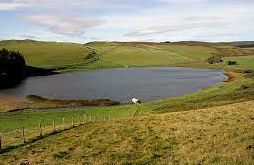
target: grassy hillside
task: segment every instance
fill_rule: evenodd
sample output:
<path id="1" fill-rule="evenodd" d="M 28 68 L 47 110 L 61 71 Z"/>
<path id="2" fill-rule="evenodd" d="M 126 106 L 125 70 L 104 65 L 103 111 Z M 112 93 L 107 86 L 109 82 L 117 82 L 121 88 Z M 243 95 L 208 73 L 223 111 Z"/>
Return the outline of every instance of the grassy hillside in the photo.
<path id="1" fill-rule="evenodd" d="M 102 54 L 101 59 L 96 65 L 113 66 L 123 67 L 124 66 L 172 66 L 178 64 L 189 63 L 195 61 L 200 61 L 205 62 L 207 58 L 211 56 L 215 49 L 204 46 L 192 46 L 184 45 L 168 44 L 164 45 L 156 44 L 134 43 L 101 43 L 95 42 L 87 44 L 95 49 Z"/>
<path id="2" fill-rule="evenodd" d="M 239 67 L 235 66 L 231 66 L 230 68 L 238 69 L 253 68 L 252 63 L 245 63 L 245 59 L 249 57 L 251 59 L 254 54 L 254 49 L 248 48 L 239 48 L 233 43 L 208 43 L 190 42 L 168 43 L 147 43 L 131 42 L 127 43 L 119 42 L 95 42 L 84 44 L 63 43 L 49 42 L 43 42 L 28 40 L 12 40 L 8 41 L 0 41 L 0 48 L 7 48 L 11 50 L 20 51 L 25 57 L 28 63 L 29 64 L 36 67 L 49 68 L 53 68 L 61 70 L 97 69 L 98 68 L 124 67 L 141 66 L 187 66 L 192 67 L 227 68 L 227 64 L 216 66 L 207 64 L 207 59 L 212 56 L 217 55 L 221 55 L 227 57 L 225 60 L 230 57 L 237 57 L 243 56 L 243 60 L 237 59 L 239 62 Z M 91 61 L 88 57 L 92 51 L 96 52 L 96 59 Z M 243 44 L 246 42 L 241 42 L 237 44 Z"/>
<path id="3" fill-rule="evenodd" d="M 46 42 L 40 42 L 27 40 L 19 41 L 12 40 L 8 41 L 0 41 L 0 48 L 6 48 L 12 50 L 19 51 L 25 56 L 27 63 L 33 66 L 45 68 L 49 68 L 62 67 L 66 65 L 78 63 L 81 63 L 85 58 L 88 55 L 89 51 L 86 46 L 84 46 L 80 44 L 66 43 Z"/>
<path id="4" fill-rule="evenodd" d="M 187 63 L 195 61 L 205 61 L 216 50 L 205 46 L 194 46 L 171 44 L 162 45 L 139 43 L 115 43 L 97 42 L 89 43 L 84 45 L 80 44 L 45 42 L 41 42 L 28 40 L 18 41 L 13 40 L 9 41 L 0 41 L 0 48 L 7 48 L 11 50 L 19 51 L 23 54 L 30 65 L 38 67 L 49 68 L 74 67 L 74 69 L 88 69 L 95 68 L 116 67 L 139 66 L 171 66 L 177 64 Z M 86 64 L 86 58 L 93 47 L 100 56 L 100 58 L 97 62 L 90 64 Z"/>
<path id="5" fill-rule="evenodd" d="M 251 71 L 254 67 L 254 49 L 237 47 L 231 43 L 205 43 L 193 42 L 171 43 L 144 43 L 94 42 L 83 45 L 79 44 L 40 42 L 26 40 L 24 41 L 0 41 L 0 48 L 4 47 L 13 50 L 20 51 L 24 54 L 30 65 L 45 68 L 55 68 L 67 70 L 92 69 L 117 67 L 148 66 L 177 66 L 219 68 L 226 70 L 229 76 L 229 80 L 218 85 L 189 95 L 142 104 L 137 107 L 133 105 L 127 105 L 112 107 L 94 108 L 76 108 L 50 109 L 47 105 L 23 102 L 14 98 L 18 108 L 31 108 L 23 111 L 11 112 L 3 112 L 5 107 L 13 106 L 14 103 L 2 104 L 4 96 L 1 95 L 0 108 L 0 131 L 3 147 L 7 152 L 0 154 L 0 164 L 16 164 L 26 160 L 35 164 L 87 164 L 91 162 L 99 164 L 181 164 L 254 164 L 254 149 L 253 133 L 254 103 L 248 100 L 254 100 L 254 75 Z M 91 116 L 93 122 L 64 131 L 60 131 L 70 126 L 73 118 L 75 125 L 84 119 L 84 115 L 87 117 Z M 211 65 L 207 63 L 207 58 L 220 54 L 224 59 L 223 63 Z M 38 141 L 39 127 L 41 123 L 45 137 Z M 27 143 L 23 145 L 21 126 L 24 126 Z M 53 120 L 59 133 L 51 134 Z M 227 65 L 228 60 L 237 61 L 237 65 Z M 111 120 L 117 118 L 117 123 Z M 93 59 L 89 59 L 90 55 Z"/>
<path id="6" fill-rule="evenodd" d="M 87 164 L 91 163 L 96 164 L 247 164 L 254 164 L 254 134 L 253 130 L 254 120 L 254 103 L 251 101 L 241 103 L 187 112 L 182 112 L 125 119 L 114 121 L 107 121 L 87 124 L 58 134 L 52 135 L 29 145 L 20 147 L 8 153 L 2 154 L 0 157 L 1 164 L 18 164 L 25 161 L 34 164 Z"/>

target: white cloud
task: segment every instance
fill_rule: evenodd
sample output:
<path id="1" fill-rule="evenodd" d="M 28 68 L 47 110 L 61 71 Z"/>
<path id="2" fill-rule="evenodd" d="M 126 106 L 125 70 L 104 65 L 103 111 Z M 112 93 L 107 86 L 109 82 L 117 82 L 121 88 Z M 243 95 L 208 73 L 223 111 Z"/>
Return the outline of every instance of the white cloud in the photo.
<path id="1" fill-rule="evenodd" d="M 169 3 L 181 3 L 179 4 L 188 3 L 186 4 L 195 3 L 200 3 L 208 1 L 209 0 L 157 0 L 159 1 Z"/>
<path id="2" fill-rule="evenodd" d="M 43 7 L 54 6 L 71 5 L 86 5 L 93 6 L 91 5 L 96 5 L 102 0 L 70 0 L 72 1 L 68 0 L 14 0 L 13 3 L 25 4 L 26 5 L 39 6 Z"/>
<path id="3" fill-rule="evenodd" d="M 21 7 L 25 7 L 28 6 L 22 3 L 0 3 L 0 11 L 3 10 L 14 10 Z"/>
<path id="4" fill-rule="evenodd" d="M 221 28 L 228 24 L 224 22 L 212 22 L 206 21 L 208 22 L 193 22 L 189 23 L 173 24 L 165 26 L 159 26 L 151 27 L 144 29 L 140 29 L 133 32 L 128 33 L 125 35 L 130 36 L 142 36 L 151 35 L 168 33 L 177 32 L 188 30 L 199 29 L 205 29 L 213 27 L 217 28 Z"/>
<path id="5" fill-rule="evenodd" d="M 101 0 L 63 0 L 12 0 L 8 2 L 0 2 L 0 10 L 15 10 L 19 8 L 29 7 L 48 8 L 54 8 L 56 7 L 72 5 L 77 6 L 83 6 L 90 7 L 98 5 Z"/>
<path id="6" fill-rule="evenodd" d="M 30 22 L 45 26 L 51 31 L 55 33 L 61 34 L 69 36 L 78 36 L 83 34 L 86 29 L 98 26 L 102 24 L 103 22 L 102 20 L 94 18 L 84 17 L 75 17 L 61 16 L 45 14 L 40 14 L 42 15 L 36 15 L 26 16 L 25 19 L 26 20 Z"/>
<path id="7" fill-rule="evenodd" d="M 221 39 L 239 36 L 239 38 L 243 36 L 253 36 L 254 0 L 161 0 L 72 0 L 4 0 L 5 2 L 0 3 L 0 10 L 17 10 L 15 15 L 9 17 L 18 17 L 5 23 L 13 27 L 9 29 L 14 29 L 13 24 L 17 23 L 17 29 L 10 31 L 6 26 L 6 33 L 16 33 L 14 32 L 26 33 L 22 29 L 26 29 L 28 34 L 38 28 L 43 33 L 54 40 L 55 38 L 62 39 L 84 40 L 90 38 L 95 38 L 103 40 L 120 40 L 124 39 L 137 40 L 155 39 L 158 40 L 162 39 L 169 40 L 171 39 L 180 40 L 204 38 L 216 38 Z M 41 36 L 40 33 L 35 33 L 34 36 Z"/>

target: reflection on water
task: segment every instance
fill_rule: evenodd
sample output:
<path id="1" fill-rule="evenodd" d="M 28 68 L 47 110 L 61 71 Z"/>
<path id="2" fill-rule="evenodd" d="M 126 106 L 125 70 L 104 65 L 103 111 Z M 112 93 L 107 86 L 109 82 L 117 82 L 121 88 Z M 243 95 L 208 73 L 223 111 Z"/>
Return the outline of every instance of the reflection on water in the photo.
<path id="1" fill-rule="evenodd" d="M 27 95 L 37 95 L 45 97 L 64 99 L 100 99 L 105 98 L 124 102 L 128 102 L 130 98 L 134 96 L 139 98 L 143 101 L 150 101 L 170 97 L 178 96 L 197 91 L 203 88 L 214 85 L 226 79 L 222 71 L 215 70 L 167 67 L 158 67 L 154 68 L 150 67 L 148 68 L 127 68 L 107 69 L 92 71 L 74 72 L 43 77 L 34 77 L 26 79 L 20 86 L 10 89 L 0 90 L 1 93 L 23 98 Z"/>

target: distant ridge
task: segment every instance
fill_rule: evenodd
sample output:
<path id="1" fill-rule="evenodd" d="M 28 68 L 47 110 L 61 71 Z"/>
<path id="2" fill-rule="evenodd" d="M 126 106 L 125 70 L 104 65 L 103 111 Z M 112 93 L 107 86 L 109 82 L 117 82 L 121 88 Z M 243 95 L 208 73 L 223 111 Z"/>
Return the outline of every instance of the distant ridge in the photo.
<path id="1" fill-rule="evenodd" d="M 165 44 L 178 44 L 197 45 L 229 45 L 233 46 L 250 45 L 254 45 L 254 41 L 237 41 L 221 42 L 217 42 L 199 41 L 163 41 L 159 42 L 139 41 L 90 41 L 92 42 L 82 43 L 84 44 L 88 44 L 95 43 L 99 44 L 106 43 L 127 44 Z M 52 43 L 71 43 L 76 44 L 76 42 L 55 41 L 44 41 L 29 39 L 18 40 L 14 39 L 9 39 L 11 40 L 0 40 L 0 44 L 1 42 L 16 43 L 28 43 L 35 42 Z M 82 44 L 81 42 L 80 44 Z"/>

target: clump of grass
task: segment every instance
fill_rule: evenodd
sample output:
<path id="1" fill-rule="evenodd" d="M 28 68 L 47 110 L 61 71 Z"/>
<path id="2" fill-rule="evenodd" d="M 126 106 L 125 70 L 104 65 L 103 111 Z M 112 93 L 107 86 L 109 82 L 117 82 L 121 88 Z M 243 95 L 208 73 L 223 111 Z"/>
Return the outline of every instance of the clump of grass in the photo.
<path id="1" fill-rule="evenodd" d="M 69 151 L 60 151 L 52 156 L 56 159 L 69 159 L 70 157 L 69 153 L 67 152 Z"/>

